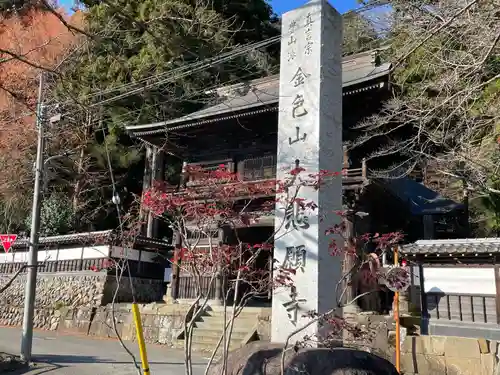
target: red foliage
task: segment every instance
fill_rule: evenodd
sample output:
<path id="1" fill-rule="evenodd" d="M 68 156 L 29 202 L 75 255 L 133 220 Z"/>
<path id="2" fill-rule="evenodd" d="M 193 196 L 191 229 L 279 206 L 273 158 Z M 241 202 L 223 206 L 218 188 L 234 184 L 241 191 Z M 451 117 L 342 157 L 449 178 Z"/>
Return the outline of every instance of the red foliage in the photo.
<path id="1" fill-rule="evenodd" d="M 341 174 L 337 172 L 320 171 L 316 174 L 306 174 L 304 168 L 296 167 L 290 171 L 288 178 L 282 181 L 273 180 L 253 182 L 241 181 L 238 174 L 229 172 L 223 164 L 213 171 L 206 171 L 199 167 L 187 167 L 183 174 L 190 181 L 185 188 L 177 188 L 157 183 L 143 195 L 143 204 L 156 215 L 165 218 L 173 229 L 183 232 L 187 225 L 202 232 L 209 226 L 224 227 L 247 226 L 257 221 L 264 211 L 273 211 L 276 202 L 280 202 L 285 208 L 294 206 L 309 212 L 315 211 L 318 207 L 316 203 L 300 197 L 300 187 L 309 187 L 317 190 L 333 178 L 339 178 Z M 271 237 L 266 243 L 250 244 L 220 245 L 216 238 L 212 238 L 212 243 L 196 246 L 196 242 L 176 250 L 172 263 L 181 264 L 198 274 L 212 274 L 216 272 L 237 274 L 253 280 L 263 276 L 266 271 L 256 269 L 254 262 L 256 253 L 273 249 Z M 359 259 L 360 254 L 358 249 L 369 242 L 375 244 L 376 250 L 384 251 L 402 240 L 401 233 L 375 234 L 366 234 L 355 239 L 353 243 L 337 247 L 337 242 L 340 237 L 344 243 L 345 222 L 331 226 L 324 235 L 332 236 L 329 247 L 332 256 L 347 255 L 357 257 L 363 266 L 360 270 L 367 283 L 378 283 L 380 264 L 377 254 L 373 253 L 365 259 Z M 266 287 L 292 286 L 295 269 L 290 269 L 274 264 L 274 282 Z M 251 207 L 249 202 L 265 196 L 268 201 L 257 210 Z M 337 215 L 344 217 L 349 213 L 346 211 L 335 211 Z M 249 203 L 241 207 L 241 201 Z"/>
<path id="2" fill-rule="evenodd" d="M 35 120 L 34 113 L 37 99 L 38 79 L 41 70 L 6 53 L 0 53 L 0 129 L 0 167 L 2 171 L 0 181 L 0 196 L 9 197 L 18 193 L 23 194 L 24 187 L 31 185 L 31 164 L 33 150 L 36 143 Z M 54 68 L 70 51 L 77 41 L 78 37 L 64 26 L 54 14 L 37 9 L 28 12 L 24 16 L 4 18 L 0 15 L 0 49 L 11 52 L 35 65 L 50 69 Z M 71 18 L 67 18 L 68 22 L 77 25 L 81 24 L 82 20 L 81 12 L 77 12 Z"/>
<path id="3" fill-rule="evenodd" d="M 98 265 L 93 265 L 88 269 L 94 272 L 99 272 L 102 270 L 109 270 L 117 266 L 116 262 L 114 260 L 110 259 L 104 259 L 97 264 Z"/>
<path id="4" fill-rule="evenodd" d="M 238 174 L 229 172 L 221 165 L 216 171 L 205 171 L 198 167 L 188 167 L 186 174 L 197 182 L 195 186 L 188 186 L 179 193 L 174 187 L 165 184 L 155 183 L 152 189 L 146 191 L 143 197 L 143 203 L 156 215 L 167 213 L 171 215 L 181 215 L 184 219 L 196 222 L 210 220 L 238 220 L 249 223 L 252 218 L 251 212 L 239 211 L 234 208 L 236 198 L 248 197 L 253 200 L 256 196 L 268 196 L 276 194 L 276 182 L 272 180 L 261 182 L 241 183 Z M 271 209 L 269 203 L 265 208 Z"/>

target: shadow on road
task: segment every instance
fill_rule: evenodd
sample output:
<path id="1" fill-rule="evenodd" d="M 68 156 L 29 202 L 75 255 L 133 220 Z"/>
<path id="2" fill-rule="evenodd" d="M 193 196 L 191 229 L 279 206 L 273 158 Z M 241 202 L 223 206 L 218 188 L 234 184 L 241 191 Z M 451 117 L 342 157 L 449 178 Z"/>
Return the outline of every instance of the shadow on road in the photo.
<path id="1" fill-rule="evenodd" d="M 132 361 L 115 361 L 111 359 L 104 359 L 91 356 L 67 355 L 35 355 L 33 358 L 33 365 L 17 369 L 15 371 L 9 372 L 9 375 L 40 375 L 44 374 L 49 375 L 53 372 L 60 373 L 56 371 L 66 368 L 72 367 L 76 364 L 111 364 L 124 365 L 129 364 L 133 366 Z M 184 362 L 178 361 L 167 361 L 163 362 L 159 361 L 150 361 L 149 365 L 168 365 L 177 366 L 184 365 Z M 205 365 L 205 363 L 200 363 L 196 362 L 192 365 Z"/>
<path id="2" fill-rule="evenodd" d="M 122 364 L 134 363 L 131 361 L 118 361 L 111 359 L 106 359 L 100 358 L 93 356 L 71 355 L 34 355 L 34 361 L 43 363 L 58 364 L 67 364 L 90 363 L 99 363 Z M 156 364 L 162 365 L 184 365 L 184 361 L 149 361 L 150 366 Z M 203 365 L 206 363 L 193 363 L 193 365 Z"/>

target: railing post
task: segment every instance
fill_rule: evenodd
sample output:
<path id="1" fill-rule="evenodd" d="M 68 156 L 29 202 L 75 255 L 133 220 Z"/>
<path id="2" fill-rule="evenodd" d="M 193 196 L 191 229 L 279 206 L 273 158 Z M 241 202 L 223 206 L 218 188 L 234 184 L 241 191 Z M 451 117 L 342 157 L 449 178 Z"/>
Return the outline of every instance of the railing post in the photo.
<path id="1" fill-rule="evenodd" d="M 366 160 L 367 159 L 363 158 L 362 163 L 362 176 L 363 178 L 367 178 L 367 165 Z"/>
<path id="2" fill-rule="evenodd" d="M 187 181 L 188 183 L 187 168 L 188 162 L 186 161 L 184 161 L 182 166 L 180 182 L 180 187 L 182 188 L 186 187 Z"/>
<path id="3" fill-rule="evenodd" d="M 350 167 L 349 158 L 349 154 L 347 148 L 347 146 L 343 146 L 343 168 L 346 169 Z"/>

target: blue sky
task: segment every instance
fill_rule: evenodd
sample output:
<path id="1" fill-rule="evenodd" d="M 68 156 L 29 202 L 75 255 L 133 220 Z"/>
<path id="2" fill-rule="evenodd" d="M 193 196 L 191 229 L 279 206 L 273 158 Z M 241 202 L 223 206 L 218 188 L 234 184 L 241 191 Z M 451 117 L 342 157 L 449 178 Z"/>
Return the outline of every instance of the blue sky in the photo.
<path id="1" fill-rule="evenodd" d="M 277 14 L 280 15 L 285 12 L 305 4 L 308 0 L 268 0 Z M 330 0 L 330 2 L 341 14 L 347 11 L 357 7 L 358 5 L 356 0 Z M 74 0 L 60 0 L 57 2 L 67 9 L 71 8 L 73 6 Z"/>
<path id="2" fill-rule="evenodd" d="M 308 0 L 269 0 L 269 2 L 272 6 L 275 12 L 279 15 L 285 12 L 298 7 L 305 4 Z M 359 6 L 356 0 L 328 0 L 341 14 L 347 11 L 355 8 Z"/>

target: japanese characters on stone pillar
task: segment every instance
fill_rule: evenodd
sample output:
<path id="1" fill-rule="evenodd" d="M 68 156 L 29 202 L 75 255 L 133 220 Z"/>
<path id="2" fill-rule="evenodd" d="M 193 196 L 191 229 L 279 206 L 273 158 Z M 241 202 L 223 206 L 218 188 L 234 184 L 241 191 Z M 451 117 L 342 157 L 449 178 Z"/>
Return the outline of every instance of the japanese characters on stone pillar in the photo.
<path id="1" fill-rule="evenodd" d="M 316 0 L 283 15 L 282 26 L 277 171 L 277 179 L 282 181 L 290 177 L 290 172 L 298 165 L 305 170 L 305 175 L 318 173 L 322 170 L 341 171 L 343 154 L 342 147 L 342 78 L 341 63 L 342 23 L 340 14 L 324 0 Z M 281 202 L 276 203 L 275 236 L 275 259 L 285 268 L 295 270 L 293 287 L 280 287 L 274 291 L 272 311 L 272 342 L 284 342 L 292 332 L 308 322 L 307 312 L 313 310 L 324 314 L 336 305 L 335 288 L 342 276 L 341 257 L 330 255 L 329 238 L 325 234 L 326 229 L 341 221 L 333 211 L 342 209 L 342 182 L 339 176 L 317 190 L 308 186 L 299 188 L 297 197 L 317 203 L 318 210 L 304 210 L 296 204 L 287 207 Z M 317 325 L 313 325 L 298 336 L 321 334 Z"/>

